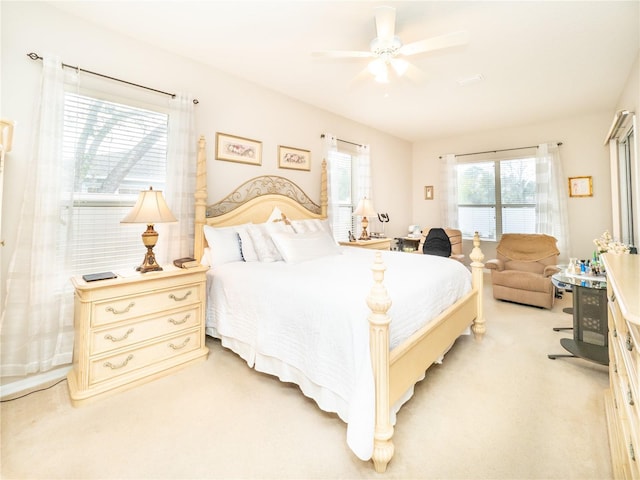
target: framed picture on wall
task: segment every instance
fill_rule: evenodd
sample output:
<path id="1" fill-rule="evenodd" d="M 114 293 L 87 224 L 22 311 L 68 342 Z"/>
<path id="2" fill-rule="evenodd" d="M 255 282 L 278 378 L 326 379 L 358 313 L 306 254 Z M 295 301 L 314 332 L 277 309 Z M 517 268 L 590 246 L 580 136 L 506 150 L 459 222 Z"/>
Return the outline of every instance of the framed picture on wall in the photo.
<path id="1" fill-rule="evenodd" d="M 222 160 L 261 166 L 262 158 L 262 142 L 246 138 L 217 132 L 216 135 L 216 159 Z"/>
<path id="2" fill-rule="evenodd" d="M 592 176 L 583 176 L 581 177 L 569 177 L 568 181 L 569 185 L 569 193 L 570 197 L 588 197 L 593 195 Z"/>
<path id="3" fill-rule="evenodd" d="M 424 194 L 425 200 L 433 200 L 434 198 L 434 187 L 432 186 L 425 186 L 424 190 Z"/>
<path id="4" fill-rule="evenodd" d="M 310 170 L 311 152 L 308 150 L 299 149 L 285 146 L 278 146 L 278 167 L 281 168 L 299 170 L 308 171 Z"/>

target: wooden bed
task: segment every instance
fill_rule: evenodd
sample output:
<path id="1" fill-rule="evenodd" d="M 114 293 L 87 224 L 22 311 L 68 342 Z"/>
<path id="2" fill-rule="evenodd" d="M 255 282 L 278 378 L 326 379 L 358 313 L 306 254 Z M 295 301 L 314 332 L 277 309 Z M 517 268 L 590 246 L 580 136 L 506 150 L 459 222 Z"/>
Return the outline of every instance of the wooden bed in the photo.
<path id="1" fill-rule="evenodd" d="M 483 255 L 479 247 L 479 239 L 477 233 L 474 238 L 474 248 L 470 255 L 472 274 L 472 290 L 457 302 L 445 310 L 432 322 L 415 333 L 406 341 L 391 351 L 389 347 L 389 325 L 392 320 L 387 314 L 392 302 L 383 283 L 386 268 L 378 252 L 373 265 L 373 285 L 365 301 L 372 313 L 368 316 L 371 359 L 375 386 L 375 424 L 372 458 L 376 472 L 384 472 L 394 453 L 392 438 L 394 431 L 390 418 L 390 409 L 403 394 L 424 376 L 425 370 L 442 356 L 459 336 L 470 326 L 475 338 L 480 340 L 485 332 L 485 323 L 482 311 Z M 197 160 L 197 178 L 195 198 L 195 237 L 194 258 L 202 258 L 206 242 L 203 230 L 205 225 L 220 227 L 253 223 L 266 222 L 275 207 L 279 208 L 290 220 L 323 219 L 327 217 L 327 187 L 326 162 L 322 164 L 320 205 L 315 204 L 301 189 L 287 179 L 277 176 L 258 177 L 246 182 L 229 195 L 216 203 L 208 206 L 205 138 L 200 137 Z"/>

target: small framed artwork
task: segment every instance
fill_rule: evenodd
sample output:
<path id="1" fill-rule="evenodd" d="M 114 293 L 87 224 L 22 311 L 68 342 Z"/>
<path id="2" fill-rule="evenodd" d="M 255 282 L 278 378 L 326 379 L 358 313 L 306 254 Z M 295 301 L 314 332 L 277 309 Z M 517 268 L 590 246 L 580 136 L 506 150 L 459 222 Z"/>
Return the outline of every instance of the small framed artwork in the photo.
<path id="1" fill-rule="evenodd" d="M 262 142 L 242 137 L 235 136 L 218 132 L 216 135 L 216 159 L 221 160 L 256 165 L 260 166 L 262 161 Z"/>
<path id="2" fill-rule="evenodd" d="M 305 150 L 284 146 L 278 146 L 278 167 L 281 168 L 299 170 L 310 171 L 311 153 L 309 150 Z"/>
<path id="3" fill-rule="evenodd" d="M 582 177 L 569 177 L 568 181 L 569 187 L 569 193 L 570 197 L 588 197 L 593 195 L 592 176 L 584 176 Z"/>
<path id="4" fill-rule="evenodd" d="M 425 186 L 424 190 L 424 194 L 425 200 L 433 200 L 434 198 L 434 187 L 432 186 Z"/>

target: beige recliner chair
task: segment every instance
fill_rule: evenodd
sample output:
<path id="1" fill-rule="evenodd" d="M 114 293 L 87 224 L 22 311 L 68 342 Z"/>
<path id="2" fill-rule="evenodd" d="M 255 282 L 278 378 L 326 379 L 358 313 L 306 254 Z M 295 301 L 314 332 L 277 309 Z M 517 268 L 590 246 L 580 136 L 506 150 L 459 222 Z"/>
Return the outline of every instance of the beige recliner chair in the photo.
<path id="1" fill-rule="evenodd" d="M 497 248 L 497 258 L 486 262 L 485 266 L 491 270 L 494 298 L 529 305 L 550 309 L 553 305 L 555 296 L 555 290 L 550 277 L 558 271 L 557 264 L 559 252 L 556 245 L 557 241 L 554 237 L 543 234 L 503 234 Z"/>

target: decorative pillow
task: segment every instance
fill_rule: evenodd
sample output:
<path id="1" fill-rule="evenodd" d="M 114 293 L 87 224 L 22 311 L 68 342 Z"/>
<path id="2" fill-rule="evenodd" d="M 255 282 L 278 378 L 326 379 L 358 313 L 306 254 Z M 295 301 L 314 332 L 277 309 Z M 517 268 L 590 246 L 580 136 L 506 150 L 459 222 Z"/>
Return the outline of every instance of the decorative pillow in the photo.
<path id="1" fill-rule="evenodd" d="M 323 231 L 332 235 L 331 227 L 328 220 L 312 219 L 305 219 L 303 220 L 292 220 L 291 223 L 296 233 L 305 233 L 312 232 Z"/>
<path id="2" fill-rule="evenodd" d="M 276 247 L 271 237 L 273 233 L 280 232 L 288 232 L 294 234 L 295 232 L 291 226 L 281 222 L 273 222 L 255 225 L 250 225 L 247 229 L 253 243 L 255 251 L 260 262 L 270 262 L 281 261 L 284 259 Z"/>
<path id="3" fill-rule="evenodd" d="M 281 221 L 282 219 L 282 213 L 280 209 L 276 206 L 273 210 L 266 223 L 270 223 L 276 221 Z"/>
<path id="4" fill-rule="evenodd" d="M 291 224 L 294 229 L 296 233 L 300 234 L 303 233 L 307 233 L 317 231 L 318 227 L 311 218 L 306 220 L 291 220 Z"/>
<path id="5" fill-rule="evenodd" d="M 238 229 L 238 233 L 240 241 L 241 255 L 245 262 L 255 262 L 259 260 L 256 252 L 252 238 L 249 234 L 247 225 L 242 227 L 243 228 Z"/>
<path id="6" fill-rule="evenodd" d="M 331 255 L 337 255 L 341 254 L 340 249 L 332 237 L 323 231 L 315 231 L 317 232 L 299 233 L 298 234 L 287 232 L 274 232 L 271 236 L 275 244 L 283 258 L 287 263 L 297 263 Z"/>
<path id="7" fill-rule="evenodd" d="M 204 234 L 210 249 L 210 262 L 211 266 L 221 265 L 226 263 L 243 261 L 238 234 L 238 230 L 240 226 L 224 227 L 213 227 L 205 224 L 204 229 Z"/>

